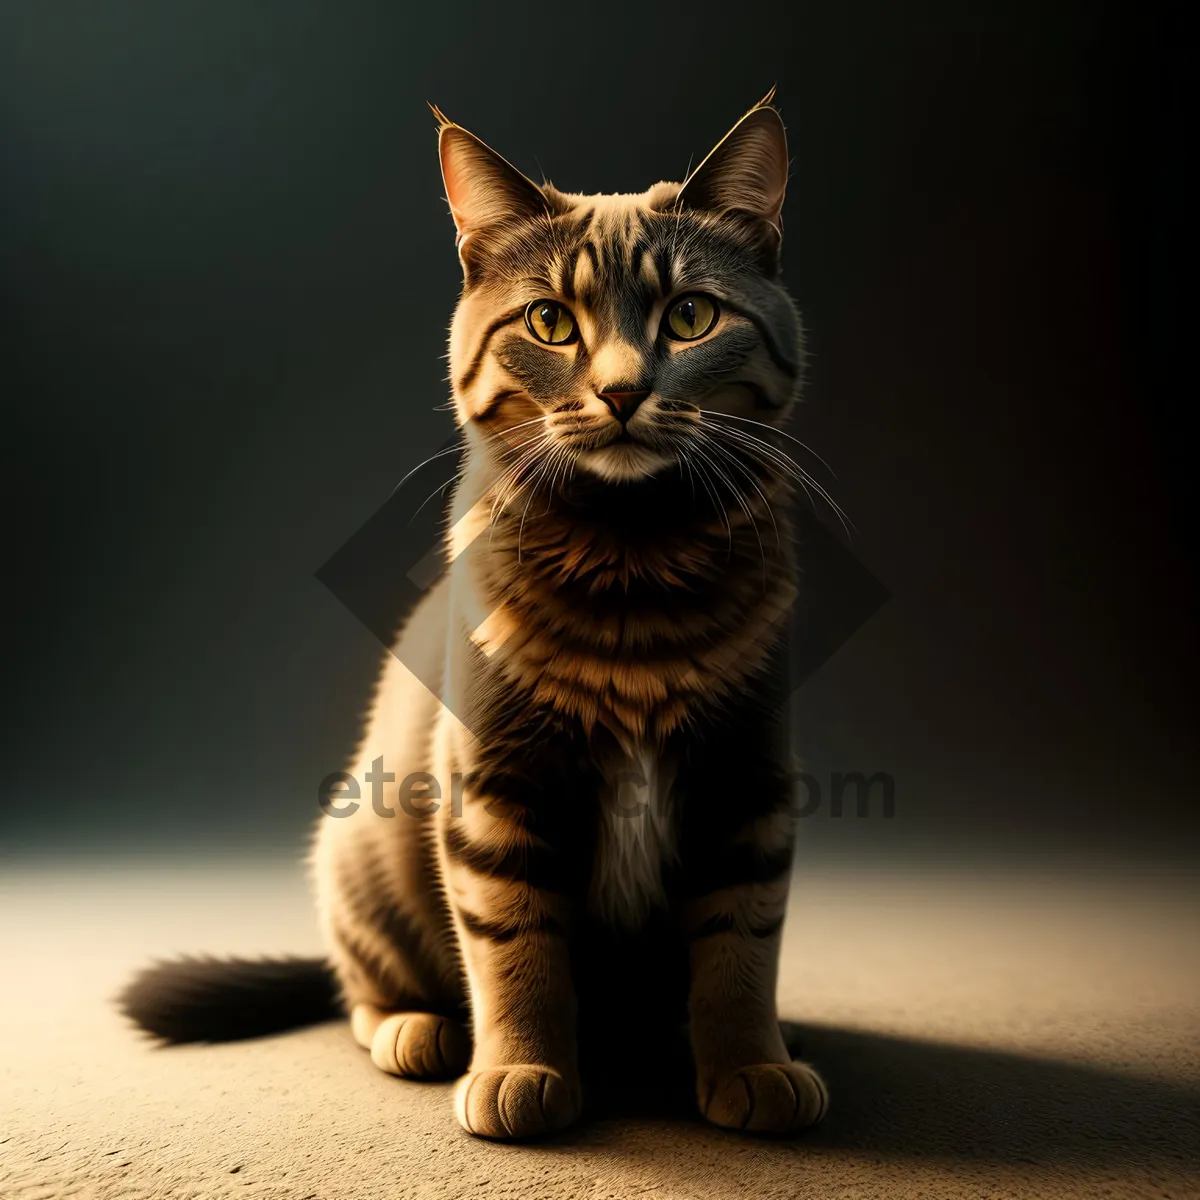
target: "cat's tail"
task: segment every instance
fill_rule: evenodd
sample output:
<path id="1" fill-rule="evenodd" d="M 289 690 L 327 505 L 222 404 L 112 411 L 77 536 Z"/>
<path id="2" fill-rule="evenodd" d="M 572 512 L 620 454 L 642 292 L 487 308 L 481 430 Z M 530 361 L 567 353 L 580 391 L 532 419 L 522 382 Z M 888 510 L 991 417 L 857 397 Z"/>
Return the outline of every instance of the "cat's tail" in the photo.
<path id="1" fill-rule="evenodd" d="M 219 1042 L 262 1036 L 332 1019 L 342 1014 L 338 988 L 331 965 L 322 959 L 287 958 L 250 960 L 186 957 L 154 964 L 138 973 L 116 999 L 121 1011 L 144 1030 L 170 1043 Z"/>

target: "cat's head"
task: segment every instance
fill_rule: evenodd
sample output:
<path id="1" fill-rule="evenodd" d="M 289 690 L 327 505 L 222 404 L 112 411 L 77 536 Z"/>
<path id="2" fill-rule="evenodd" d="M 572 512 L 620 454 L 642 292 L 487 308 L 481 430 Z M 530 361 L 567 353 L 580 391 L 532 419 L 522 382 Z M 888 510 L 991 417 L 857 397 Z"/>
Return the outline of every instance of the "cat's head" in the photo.
<path id="1" fill-rule="evenodd" d="M 468 131 L 440 117 L 440 160 L 464 274 L 464 289 L 452 322 L 449 357 L 456 412 L 483 446 L 504 450 L 498 461 L 549 464 L 615 482 L 633 481 L 718 456 L 715 435 L 742 420 L 778 424 L 798 391 L 804 345 L 798 315 L 779 279 L 781 216 L 788 166 L 784 126 L 769 97 L 743 117 L 682 184 L 658 183 L 642 194 L 578 195 L 535 184 Z"/>

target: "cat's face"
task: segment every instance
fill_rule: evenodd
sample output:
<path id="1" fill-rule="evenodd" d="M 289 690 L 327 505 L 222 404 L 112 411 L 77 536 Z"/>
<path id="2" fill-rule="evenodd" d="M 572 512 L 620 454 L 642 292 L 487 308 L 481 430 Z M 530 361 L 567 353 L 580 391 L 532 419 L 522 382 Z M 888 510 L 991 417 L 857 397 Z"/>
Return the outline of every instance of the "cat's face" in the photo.
<path id="1" fill-rule="evenodd" d="M 778 280 L 779 216 L 788 167 L 783 128 L 775 109 L 761 105 L 749 113 L 683 185 L 662 183 L 639 195 L 571 195 L 533 184 L 466 131 L 447 123 L 440 132 L 443 173 L 457 229 L 466 284 L 451 329 L 450 364 L 457 414 L 501 467 L 548 468 L 561 478 L 576 470 L 617 483 L 729 457 L 714 445 L 716 434 L 739 419 L 773 424 L 785 414 L 799 386 L 803 338 L 794 306 Z"/>

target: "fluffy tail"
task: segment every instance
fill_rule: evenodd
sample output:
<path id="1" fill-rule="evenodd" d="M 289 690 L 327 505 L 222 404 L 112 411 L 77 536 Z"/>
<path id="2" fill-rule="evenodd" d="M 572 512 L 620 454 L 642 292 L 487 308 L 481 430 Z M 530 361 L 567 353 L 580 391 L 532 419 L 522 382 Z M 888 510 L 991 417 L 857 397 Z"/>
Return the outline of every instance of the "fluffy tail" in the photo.
<path id="1" fill-rule="evenodd" d="M 293 958 L 252 960 L 186 957 L 145 968 L 126 987 L 116 1001 L 124 1014 L 146 1031 L 170 1043 L 229 1041 L 266 1035 L 328 1020 L 341 1014 L 336 978 L 325 960 Z"/>

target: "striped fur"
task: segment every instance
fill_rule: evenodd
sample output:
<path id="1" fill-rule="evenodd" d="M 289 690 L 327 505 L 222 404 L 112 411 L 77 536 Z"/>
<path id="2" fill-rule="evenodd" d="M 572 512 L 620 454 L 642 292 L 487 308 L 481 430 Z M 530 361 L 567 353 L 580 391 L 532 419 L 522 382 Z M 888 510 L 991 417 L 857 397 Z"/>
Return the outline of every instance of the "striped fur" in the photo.
<path id="1" fill-rule="evenodd" d="M 351 819 L 321 820 L 312 858 L 321 919 L 356 1037 L 383 1070 L 415 1078 L 465 1073 L 456 1090 L 456 1116 L 470 1132 L 499 1139 L 540 1135 L 570 1124 L 581 1110 L 578 1040 L 591 1024 L 632 1028 L 640 1045 L 655 1021 L 688 1020 L 701 1110 L 719 1125 L 783 1133 L 809 1125 L 825 1111 L 825 1085 L 783 1047 L 774 1007 L 775 975 L 792 853 L 782 640 L 797 586 L 787 522 L 796 470 L 775 433 L 798 395 L 803 365 L 801 322 L 779 279 L 780 215 L 788 161 L 781 120 L 767 101 L 750 111 L 683 185 L 660 183 L 640 195 L 580 196 L 533 184 L 464 129 L 441 119 L 440 154 L 465 280 L 450 332 L 451 385 L 467 461 L 451 507 L 446 549 L 453 568 L 421 605 L 386 661 L 353 771 L 362 782 L 381 758 L 391 777 L 378 784 L 383 819 L 366 804 Z M 443 802 L 418 819 L 399 813 L 398 780 L 420 770 L 440 783 Z M 673 336 L 672 306 L 697 293 L 713 305 L 715 323 L 692 341 Z M 529 305 L 545 301 L 570 316 L 572 334 L 557 345 L 538 340 Z M 445 708 L 403 663 L 419 659 L 450 704 Z M 444 802 L 451 778 L 462 777 L 461 806 Z M 652 1076 L 656 1063 L 643 1058 L 628 1068 Z"/>

